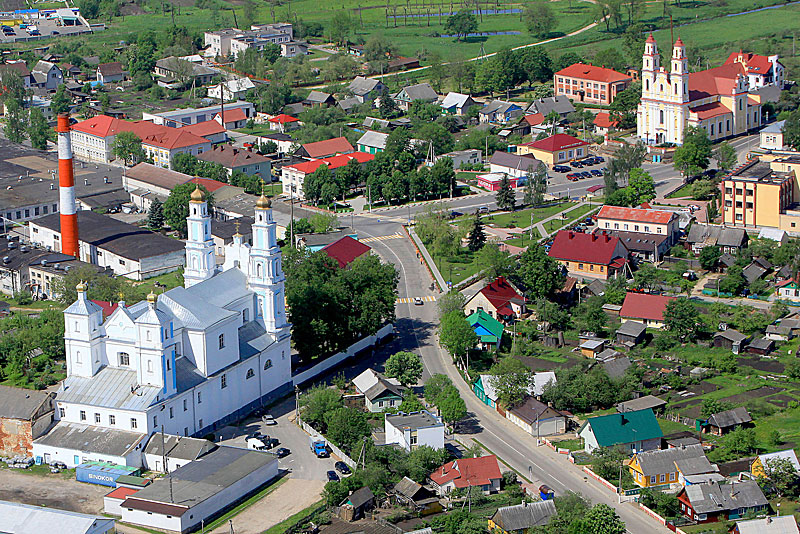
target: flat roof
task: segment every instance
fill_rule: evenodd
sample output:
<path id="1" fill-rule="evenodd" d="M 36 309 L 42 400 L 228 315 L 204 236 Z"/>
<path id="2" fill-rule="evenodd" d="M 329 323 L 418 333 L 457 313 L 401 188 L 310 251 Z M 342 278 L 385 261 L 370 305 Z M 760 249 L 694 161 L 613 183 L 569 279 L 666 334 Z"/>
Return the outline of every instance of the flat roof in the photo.
<path id="1" fill-rule="evenodd" d="M 386 420 L 396 428 L 407 428 L 411 429 L 438 426 L 443 426 L 441 420 L 429 412 L 424 410 L 417 412 L 412 412 L 408 414 L 401 413 L 393 414 L 386 414 Z"/>

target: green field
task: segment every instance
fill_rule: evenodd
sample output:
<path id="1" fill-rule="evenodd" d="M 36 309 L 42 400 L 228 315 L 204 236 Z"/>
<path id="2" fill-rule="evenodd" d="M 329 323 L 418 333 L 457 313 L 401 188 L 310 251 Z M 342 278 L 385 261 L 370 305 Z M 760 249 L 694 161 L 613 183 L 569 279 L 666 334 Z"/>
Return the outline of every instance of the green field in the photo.
<path id="1" fill-rule="evenodd" d="M 571 202 L 566 202 L 540 208 L 530 208 L 512 212 L 495 214 L 489 215 L 482 218 L 484 223 L 499 228 L 524 228 L 543 220 L 569 208 L 575 204 Z"/>

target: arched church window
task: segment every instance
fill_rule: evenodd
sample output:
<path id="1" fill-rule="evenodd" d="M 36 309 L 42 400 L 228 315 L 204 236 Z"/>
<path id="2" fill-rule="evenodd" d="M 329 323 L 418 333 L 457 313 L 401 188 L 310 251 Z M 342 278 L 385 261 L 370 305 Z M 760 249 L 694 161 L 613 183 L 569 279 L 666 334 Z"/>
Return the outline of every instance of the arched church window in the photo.
<path id="1" fill-rule="evenodd" d="M 645 80 L 645 90 L 648 91 L 650 90 L 649 83 L 649 79 L 647 80 Z"/>
<path id="2" fill-rule="evenodd" d="M 256 266 L 256 275 L 259 277 L 263 276 L 262 275 L 262 265 L 261 263 L 257 263 Z"/>
<path id="3" fill-rule="evenodd" d="M 270 359 L 265 360 L 265 361 L 263 369 L 266 370 L 267 370 L 272 367 L 272 363 L 271 359 Z"/>
<path id="4" fill-rule="evenodd" d="M 661 110 L 659 112 L 659 118 L 660 124 L 663 124 L 664 122 L 664 112 L 665 111 Z"/>
<path id="5" fill-rule="evenodd" d="M 251 368 L 247 370 L 246 375 L 246 379 L 249 379 L 253 377 L 254 376 L 254 372 L 252 368 Z"/>

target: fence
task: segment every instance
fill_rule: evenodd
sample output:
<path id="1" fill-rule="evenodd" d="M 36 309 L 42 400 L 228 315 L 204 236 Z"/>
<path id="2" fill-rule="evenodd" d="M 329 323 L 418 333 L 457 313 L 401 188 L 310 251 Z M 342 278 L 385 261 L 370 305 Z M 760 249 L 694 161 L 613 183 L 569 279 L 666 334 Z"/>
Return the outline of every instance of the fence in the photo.
<path id="1" fill-rule="evenodd" d="M 589 467 L 585 466 L 581 469 L 591 477 L 609 489 L 616 493 L 618 490 L 616 486 L 605 479 L 594 473 Z"/>
<path id="2" fill-rule="evenodd" d="M 319 437 L 319 439 L 325 440 L 332 453 L 338 457 L 350 467 L 355 470 L 357 463 L 347 455 L 312 427 L 300 419 L 295 420 L 299 426 L 311 436 Z"/>
<path id="3" fill-rule="evenodd" d="M 692 427 L 695 427 L 696 421 L 697 420 L 685 417 L 675 414 L 667 413 L 663 415 L 663 418 L 668 420 Z"/>
<path id="4" fill-rule="evenodd" d="M 338 364 L 356 355 L 365 349 L 374 346 L 386 337 L 394 332 L 394 324 L 387 324 L 380 329 L 376 334 L 363 338 L 352 345 L 345 351 L 336 354 L 322 361 L 311 367 L 300 372 L 293 376 L 293 385 L 299 385 L 305 383 Z"/>
<path id="5" fill-rule="evenodd" d="M 701 269 L 701 266 L 699 260 L 692 258 L 683 258 L 671 256 L 663 256 L 663 263 L 673 264 L 685 262 L 688 268 L 693 270 L 697 270 Z"/>
<path id="6" fill-rule="evenodd" d="M 639 508 L 646 514 L 657 521 L 661 524 L 667 526 L 667 520 L 652 510 L 640 503 L 638 503 Z"/>

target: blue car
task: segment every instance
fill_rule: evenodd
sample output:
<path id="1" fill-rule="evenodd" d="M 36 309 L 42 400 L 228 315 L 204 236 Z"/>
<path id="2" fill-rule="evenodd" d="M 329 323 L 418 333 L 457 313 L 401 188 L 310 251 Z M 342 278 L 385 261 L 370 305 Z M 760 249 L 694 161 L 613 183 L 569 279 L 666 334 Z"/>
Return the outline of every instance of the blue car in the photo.
<path id="1" fill-rule="evenodd" d="M 328 471 L 327 472 L 327 477 L 328 481 L 339 481 L 340 479 L 336 472 L 332 470 Z"/>
<path id="2" fill-rule="evenodd" d="M 603 172 L 599 170 L 595 169 L 594 169 L 590 171 L 593 176 L 603 176 Z"/>

